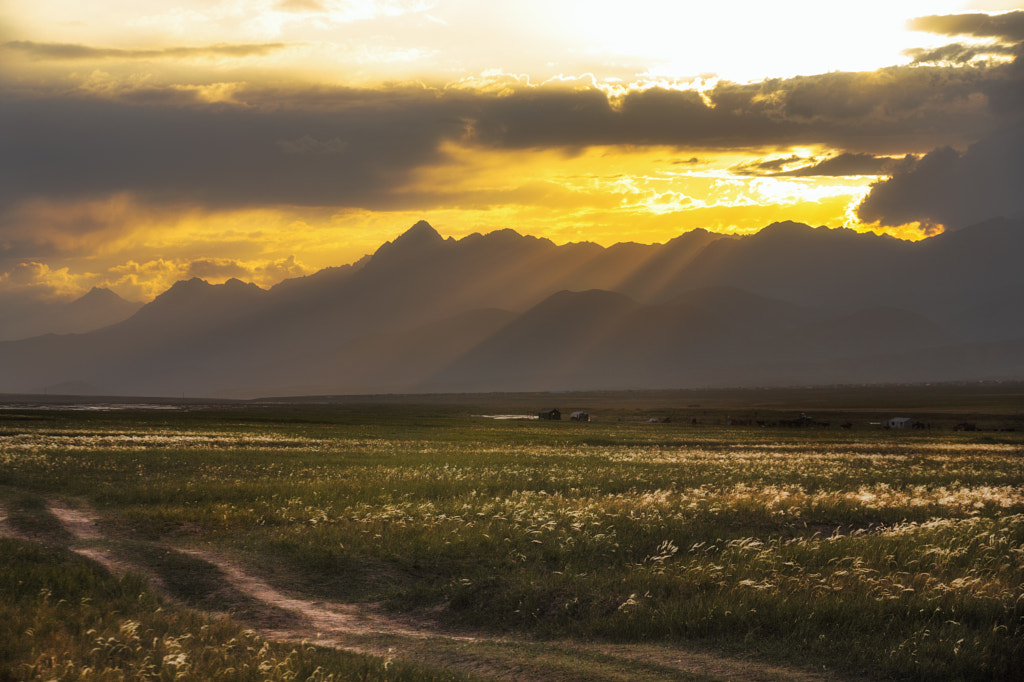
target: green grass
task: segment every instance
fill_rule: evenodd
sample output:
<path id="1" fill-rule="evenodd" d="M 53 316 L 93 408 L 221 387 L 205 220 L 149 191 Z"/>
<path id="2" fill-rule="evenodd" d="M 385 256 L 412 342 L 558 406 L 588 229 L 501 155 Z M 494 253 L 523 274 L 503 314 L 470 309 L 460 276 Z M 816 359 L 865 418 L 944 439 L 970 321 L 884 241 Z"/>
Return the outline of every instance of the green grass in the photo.
<path id="1" fill-rule="evenodd" d="M 6 505 L 8 516 L 8 522 L 15 532 L 33 537 L 42 542 L 54 545 L 67 544 L 73 536 L 60 522 L 47 511 L 45 500 L 37 494 L 25 492 L 6 491 L 8 494 L 0 494 L 0 502 Z"/>
<path id="2" fill-rule="evenodd" d="M 574 638 L 613 642 L 662 642 L 713 648 L 728 654 L 878 677 L 918 679 L 1011 679 L 1024 667 L 1024 438 L 1021 432 L 888 432 L 860 422 L 852 429 L 726 428 L 724 414 L 702 411 L 702 423 L 645 424 L 631 411 L 590 424 L 489 421 L 459 411 L 389 405 L 376 410 L 360 407 L 256 408 L 228 412 L 82 415 L 54 413 L 25 422 L 7 414 L 0 436 L 0 483 L 41 529 L 48 521 L 31 507 L 48 494 L 83 498 L 99 510 L 126 554 L 160 573 L 178 599 L 199 608 L 228 610 L 244 619 L 252 604 L 221 589 L 209 570 L 184 553 L 152 554 L 152 546 L 209 547 L 232 554 L 273 583 L 317 598 L 382 602 L 395 611 L 432 614 L 448 626 L 553 639 Z"/>
<path id="3" fill-rule="evenodd" d="M 0 539 L 0 652 L 0 680 L 310 680 L 409 681 L 416 680 L 457 681 L 471 678 L 420 667 L 305 645 L 277 644 L 265 641 L 227 618 L 211 618 L 168 604 L 153 595 L 142 580 L 133 574 L 117 579 L 93 563 L 67 551 L 18 540 Z"/>

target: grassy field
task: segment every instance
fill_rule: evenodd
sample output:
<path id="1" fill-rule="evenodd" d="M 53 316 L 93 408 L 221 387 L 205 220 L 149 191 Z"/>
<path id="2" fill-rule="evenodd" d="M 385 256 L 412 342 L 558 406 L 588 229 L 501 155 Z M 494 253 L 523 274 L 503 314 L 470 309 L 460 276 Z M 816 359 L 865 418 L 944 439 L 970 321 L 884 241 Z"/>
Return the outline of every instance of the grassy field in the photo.
<path id="1" fill-rule="evenodd" d="M 436 631 L 479 635 L 478 652 L 503 646 L 505 659 L 549 649 L 551 679 L 573 679 L 565 642 L 597 643 L 608 651 L 647 644 L 852 678 L 1021 679 L 1024 654 L 1024 404 L 1015 390 L 970 392 L 907 389 L 902 402 L 884 396 L 744 393 L 735 399 L 697 394 L 500 397 L 363 403 L 234 405 L 155 411 L 0 410 L 0 494 L 11 539 L 2 541 L 0 679 L 71 678 L 87 668 L 96 680 L 148 674 L 154 678 L 303 679 L 456 679 L 508 669 L 449 665 L 443 647 L 392 661 L 316 647 L 265 642 L 245 626 L 288 619 L 219 586 L 216 571 L 197 552 L 229 557 L 277 590 L 308 599 L 382 606 L 386 614 L 432 624 Z M 99 536 L 90 543 L 136 569 L 120 577 L 65 549 L 75 542 L 47 505 L 57 500 L 94 509 Z M 554 405 L 592 409 L 594 423 L 495 421 L 478 415 Z M 878 427 L 889 416 L 912 416 L 930 428 L 903 432 Z M 814 427 L 787 427 L 817 404 Z M 226 620 L 199 612 L 232 612 Z"/>

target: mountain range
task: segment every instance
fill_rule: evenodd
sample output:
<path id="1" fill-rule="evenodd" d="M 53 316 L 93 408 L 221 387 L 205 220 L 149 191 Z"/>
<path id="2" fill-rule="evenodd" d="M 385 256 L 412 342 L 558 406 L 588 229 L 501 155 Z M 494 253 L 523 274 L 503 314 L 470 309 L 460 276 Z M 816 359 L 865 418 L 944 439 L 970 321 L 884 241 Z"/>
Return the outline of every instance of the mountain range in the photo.
<path id="1" fill-rule="evenodd" d="M 625 389 L 997 380 L 1024 379 L 1024 220 L 998 219 L 914 242 L 844 229 L 777 222 L 748 237 L 693 230 L 663 244 L 564 244 L 503 230 L 447 240 L 424 221 L 356 263 L 281 282 L 268 290 L 233 279 L 215 286 L 199 279 L 178 282 L 151 302 L 103 328 L 0 342 L 0 393 L 66 392 L 117 395 L 246 397 L 354 393 Z"/>
<path id="2" fill-rule="evenodd" d="M 0 300 L 0 341 L 15 340 L 50 333 L 66 334 L 93 331 L 125 319 L 140 309 L 144 304 L 125 300 L 109 289 L 96 287 L 83 296 L 70 302 L 52 302 Z"/>

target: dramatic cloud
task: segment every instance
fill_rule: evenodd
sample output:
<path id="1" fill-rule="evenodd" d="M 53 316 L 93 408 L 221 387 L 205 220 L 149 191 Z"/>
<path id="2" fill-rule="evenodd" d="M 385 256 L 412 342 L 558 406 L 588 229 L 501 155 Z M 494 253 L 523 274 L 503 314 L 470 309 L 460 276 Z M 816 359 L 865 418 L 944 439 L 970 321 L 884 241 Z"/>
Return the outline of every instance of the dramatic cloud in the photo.
<path id="1" fill-rule="evenodd" d="M 726 4 L 641 2 L 625 13 L 583 2 L 472 3 L 459 0 L 262 0 L 256 2 L 24 2 L 0 22 L 0 274 L 34 263 L 48 266 L 1 279 L 0 288 L 23 290 L 25 273 L 66 292 L 106 282 L 125 296 L 147 298 L 178 277 L 239 278 L 266 283 L 310 269 L 352 261 L 422 217 L 452 236 L 512 225 L 560 241 L 663 241 L 694 227 L 746 233 L 777 219 L 859 227 L 855 208 L 868 193 L 860 212 L 890 226 L 888 234 L 917 238 L 917 225 L 943 224 L 985 211 L 956 190 L 975 191 L 974 178 L 960 168 L 1009 164 L 979 142 L 1024 121 L 1023 12 L 918 17 L 906 31 L 908 16 L 955 11 L 963 2 L 868 3 L 841 7 L 801 0 L 785 12 L 770 3 L 747 3 L 742 27 Z M 916 183 L 943 188 L 932 208 L 912 191 Z"/>
<path id="2" fill-rule="evenodd" d="M 236 45 L 222 44 L 194 47 L 173 47 L 157 49 L 142 49 L 134 50 L 92 47 L 83 45 L 58 43 L 40 43 L 28 41 L 10 41 L 0 45 L 2 49 L 20 52 L 33 59 L 73 61 L 78 60 L 101 60 L 105 59 L 134 60 L 228 57 L 237 58 L 266 55 L 284 49 L 289 46 L 283 43 L 245 44 Z"/>
<path id="3" fill-rule="evenodd" d="M 232 106 L 200 105 L 186 93 L 177 92 L 173 103 L 146 101 L 134 103 L 87 98 L 54 98 L 0 102 L 0 129 L 20 131 L 17 136 L 7 138 L 0 165 L 0 208 L 36 197 L 87 199 L 124 191 L 154 202 L 186 201 L 212 206 L 283 205 L 341 205 L 378 206 L 412 169 L 438 160 L 441 140 L 461 137 L 464 127 L 458 102 L 420 93 L 383 93 L 369 92 L 335 92 L 331 107 L 318 110 L 315 99 L 306 110 Z"/>
<path id="4" fill-rule="evenodd" d="M 1024 11 L 1013 11 L 999 14 L 970 13 L 966 14 L 923 16 L 908 21 L 908 29 L 946 35 L 968 35 L 977 37 L 996 38 L 1013 43 L 1024 42 Z"/>
<path id="5" fill-rule="evenodd" d="M 1022 85 L 1011 65 L 954 68 L 898 67 L 863 73 L 832 73 L 751 84 L 723 83 L 704 93 L 657 88 L 629 92 L 613 105 L 597 91 L 520 90 L 482 104 L 482 112 L 473 129 L 480 143 L 509 148 L 524 148 L 554 145 L 583 146 L 595 144 L 660 144 L 710 148 L 768 145 L 826 144 L 849 151 L 882 154 L 922 152 L 944 143 L 964 145 L 991 131 L 996 122 L 988 100 L 995 92 Z"/>
<path id="6" fill-rule="evenodd" d="M 63 299 L 78 293 L 82 287 L 75 277 L 69 273 L 68 268 L 52 269 L 48 264 L 34 261 L 27 261 L 14 264 L 5 270 L 0 270 L 0 316 L 17 308 L 30 308 L 37 303 Z"/>
<path id="7" fill-rule="evenodd" d="M 913 48 L 904 52 L 918 64 L 965 64 L 977 58 L 1004 58 L 1021 55 L 1021 44 L 1024 40 L 1024 11 L 1015 11 L 999 14 L 985 14 L 981 13 L 925 16 L 908 21 L 908 29 L 944 35 L 969 37 L 977 40 L 967 43 L 958 42 L 936 48 Z"/>
<path id="8" fill-rule="evenodd" d="M 310 274 L 311 270 L 297 262 L 293 256 L 275 261 L 243 261 L 225 258 L 175 259 L 158 259 L 141 262 L 132 261 L 110 268 L 104 277 L 94 276 L 86 283 L 90 286 L 100 286 L 113 289 L 127 298 L 144 300 L 152 298 L 171 286 L 174 282 L 198 277 L 212 283 L 221 283 L 234 277 L 268 288 L 281 280 Z"/>
<path id="9" fill-rule="evenodd" d="M 269 286 L 283 279 L 303 276 L 309 274 L 309 270 L 296 262 L 293 255 L 287 258 L 275 261 L 251 263 L 232 259 L 217 259 L 207 258 L 194 260 L 185 264 L 179 264 L 180 271 L 184 273 L 182 278 L 189 279 L 196 277 L 212 282 L 221 282 L 231 278 L 239 278 L 265 286 Z"/>
<path id="10" fill-rule="evenodd" d="M 858 215 L 862 220 L 892 226 L 918 222 L 927 230 L 941 224 L 947 229 L 957 229 L 997 216 L 1014 216 L 1024 211 L 1024 194 L 1021 190 L 1021 180 L 1024 176 L 1024 126 L 1018 125 L 994 134 L 971 146 L 963 154 L 947 146 L 934 150 L 918 160 L 908 159 L 901 163 L 890 179 L 876 185 L 858 208 Z"/>
<path id="11" fill-rule="evenodd" d="M 15 207 L 30 200 L 89 201 L 124 193 L 146 202 L 192 204 L 216 209 L 255 206 L 302 206 L 378 210 L 427 209 L 438 204 L 429 187 L 411 193 L 411 179 L 447 162 L 452 145 L 478 150 L 580 150 L 597 146 L 664 147 L 716 150 L 814 145 L 843 150 L 848 154 L 807 169 L 762 168 L 759 173 L 786 172 L 794 176 L 872 174 L 885 170 L 877 156 L 924 152 L 949 143 L 962 148 L 994 130 L 1001 122 L 1020 118 L 1021 68 L 1011 65 L 954 68 L 900 67 L 869 73 L 834 73 L 744 85 L 723 83 L 708 92 L 651 88 L 612 99 L 595 87 L 579 89 L 517 85 L 497 93 L 417 87 L 380 89 L 312 88 L 286 90 L 237 84 L 221 87 L 219 100 L 204 91 L 179 87 L 136 87 L 112 93 L 42 96 L 0 92 L 0 130 L 19 132 L 5 137 L 0 162 L 0 238 Z"/>
<path id="12" fill-rule="evenodd" d="M 811 177 L 834 176 L 888 175 L 900 161 L 889 157 L 879 157 L 868 154 L 843 153 L 815 164 L 773 174 L 777 177 Z"/>

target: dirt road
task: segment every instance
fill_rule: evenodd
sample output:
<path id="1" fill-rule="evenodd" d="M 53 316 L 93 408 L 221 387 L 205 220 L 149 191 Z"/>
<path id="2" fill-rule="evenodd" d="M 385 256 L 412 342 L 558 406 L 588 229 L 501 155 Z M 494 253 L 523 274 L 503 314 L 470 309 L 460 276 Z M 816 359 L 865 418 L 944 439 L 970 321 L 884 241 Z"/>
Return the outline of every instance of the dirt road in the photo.
<path id="1" fill-rule="evenodd" d="M 351 604 L 312 600 L 277 589 L 243 566 L 219 553 L 204 550 L 160 547 L 163 552 L 183 554 L 206 565 L 209 571 L 228 588 L 265 607 L 248 611 L 244 620 L 269 640 L 306 642 L 389 658 L 403 659 L 495 678 L 540 682 L 587 680 L 646 680 L 713 679 L 764 682 L 771 680 L 793 680 L 800 682 L 835 680 L 835 676 L 716 655 L 712 652 L 683 649 L 675 646 L 644 644 L 611 644 L 571 641 L 542 642 L 477 633 L 448 633 L 432 623 L 389 614 L 372 604 Z M 118 555 L 102 531 L 99 517 L 84 505 L 50 499 L 46 508 L 74 538 L 71 550 L 96 561 L 112 572 L 142 571 L 161 589 L 160 574 Z M 0 535 L 27 538 L 10 523 L 7 511 L 0 504 Z M 284 612 L 292 617 L 260 616 Z"/>

